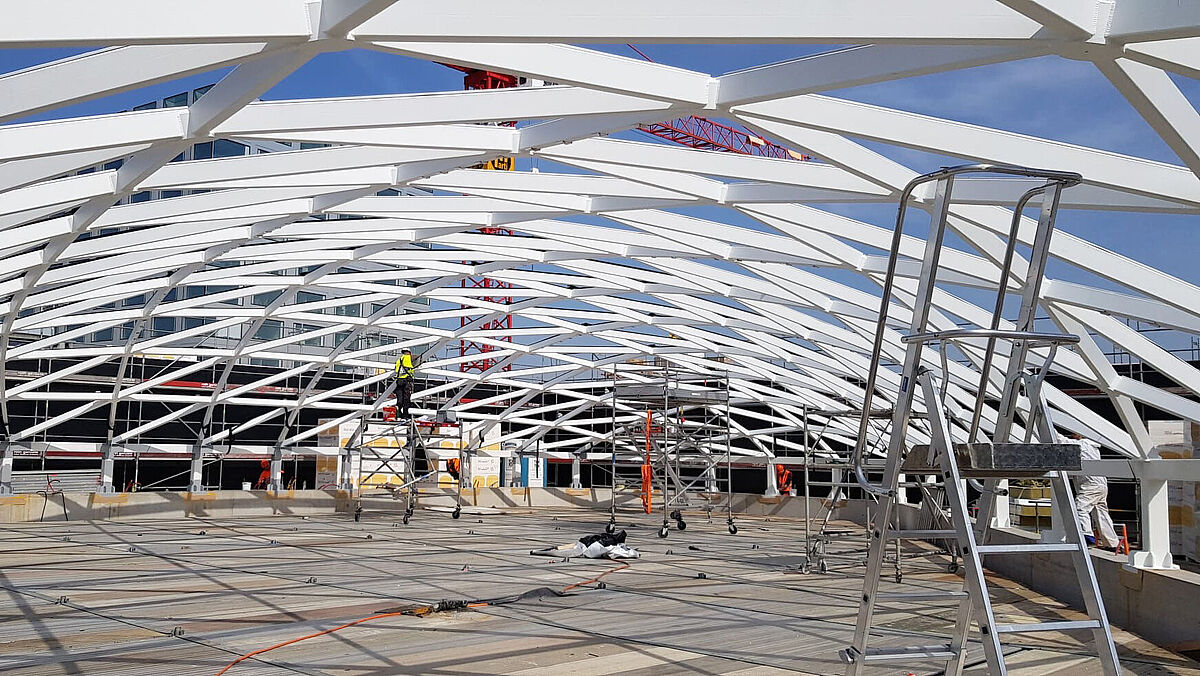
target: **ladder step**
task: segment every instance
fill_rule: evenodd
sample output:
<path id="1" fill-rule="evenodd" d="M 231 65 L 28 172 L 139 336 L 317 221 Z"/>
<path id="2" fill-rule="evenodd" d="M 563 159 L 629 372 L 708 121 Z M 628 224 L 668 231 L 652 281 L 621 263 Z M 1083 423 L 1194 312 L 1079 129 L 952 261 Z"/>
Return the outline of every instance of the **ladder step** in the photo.
<path id="1" fill-rule="evenodd" d="M 993 630 L 998 633 L 1026 633 L 1048 631 L 1062 631 L 1101 628 L 1101 623 L 1096 620 L 1085 620 L 1083 621 L 1057 621 L 1030 623 L 998 624 L 993 626 Z"/>
<path id="2" fill-rule="evenodd" d="M 1046 544 L 1020 545 L 976 545 L 977 554 L 1039 553 L 1048 552 L 1077 552 L 1082 549 L 1077 545 L 1065 543 L 1048 543 Z"/>
<path id="3" fill-rule="evenodd" d="M 859 661 L 866 663 L 892 661 L 901 661 L 917 659 L 949 659 L 956 656 L 949 643 L 944 644 L 925 646 L 915 646 L 895 648 L 868 648 L 865 654 L 860 653 L 853 647 L 847 648 L 840 652 L 843 662 L 852 663 Z"/>
<path id="4" fill-rule="evenodd" d="M 881 592 L 876 594 L 876 600 L 922 601 L 951 600 L 961 600 L 969 597 L 966 591 L 928 591 L 926 592 Z"/>
<path id="5" fill-rule="evenodd" d="M 886 535 L 890 538 L 911 539 L 957 539 L 957 530 L 923 529 L 903 529 L 901 530 L 888 530 Z"/>

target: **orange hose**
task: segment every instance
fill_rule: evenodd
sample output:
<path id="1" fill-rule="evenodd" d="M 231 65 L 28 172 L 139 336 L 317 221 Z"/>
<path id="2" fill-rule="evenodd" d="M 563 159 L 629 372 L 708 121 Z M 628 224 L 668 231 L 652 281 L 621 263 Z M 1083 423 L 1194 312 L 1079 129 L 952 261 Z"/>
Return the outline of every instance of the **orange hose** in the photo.
<path id="1" fill-rule="evenodd" d="M 219 671 L 215 676 L 221 676 L 239 663 L 252 657 L 289 645 L 305 640 L 328 634 L 359 624 L 374 620 L 407 614 L 404 612 L 389 612 L 363 618 L 332 628 L 276 644 L 269 647 L 253 651 L 239 657 Z"/>
<path id="2" fill-rule="evenodd" d="M 572 589 L 597 582 L 602 578 L 610 574 L 624 569 L 630 567 L 630 564 L 626 563 L 613 568 L 602 573 L 594 578 L 585 581 L 574 583 L 563 588 L 562 591 L 564 593 Z"/>
<path id="3" fill-rule="evenodd" d="M 406 610 L 408 611 L 393 612 L 378 614 L 356 620 L 325 630 L 279 643 L 274 645 L 247 653 L 237 658 L 218 672 L 215 676 L 221 676 L 239 663 L 252 657 L 299 642 L 328 634 L 353 626 L 373 620 L 396 616 L 418 614 L 429 614 Z M 624 563 L 602 573 L 594 578 L 569 585 L 561 589 L 563 593 L 579 587 L 597 582 L 604 577 L 608 575 L 630 567 L 630 563 Z M 466 608 L 476 608 L 490 606 L 490 602 L 475 602 L 466 604 Z"/>
<path id="4" fill-rule="evenodd" d="M 651 456 L 651 446 L 652 414 L 651 410 L 647 409 L 646 414 L 645 441 L 645 455 L 643 464 L 641 468 L 642 489 L 641 494 L 644 511 L 647 515 L 652 513 L 652 497 L 653 475 L 652 468 L 650 464 Z"/>

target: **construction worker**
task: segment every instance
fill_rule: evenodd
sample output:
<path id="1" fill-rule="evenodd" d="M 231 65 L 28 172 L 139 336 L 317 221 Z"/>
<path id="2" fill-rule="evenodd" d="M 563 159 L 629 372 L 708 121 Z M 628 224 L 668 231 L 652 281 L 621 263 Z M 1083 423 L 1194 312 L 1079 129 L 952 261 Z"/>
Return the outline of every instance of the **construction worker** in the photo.
<path id="1" fill-rule="evenodd" d="M 1107 507 L 1108 484 L 1106 477 L 1080 475 L 1074 479 L 1076 494 L 1076 515 L 1079 526 L 1089 545 L 1097 546 L 1114 551 L 1120 542 Z M 1100 446 L 1093 441 L 1076 433 L 1071 435 L 1072 441 L 1081 447 L 1081 460 L 1100 460 Z M 1093 517 L 1097 526 L 1093 527 Z"/>
<path id="2" fill-rule="evenodd" d="M 411 403 L 411 399 L 414 368 L 410 349 L 406 347 L 402 349 L 400 358 L 396 360 L 394 375 L 396 380 L 397 412 L 397 418 L 405 420 L 412 418 L 409 410 Z"/>
<path id="3" fill-rule="evenodd" d="M 792 490 L 792 473 L 787 469 L 786 465 L 780 464 L 776 464 L 777 486 L 778 490 L 781 495 L 790 495 Z"/>
<path id="4" fill-rule="evenodd" d="M 271 480 L 270 461 L 265 459 L 259 463 L 262 469 L 255 483 L 255 489 L 264 489 L 268 488 Z"/>

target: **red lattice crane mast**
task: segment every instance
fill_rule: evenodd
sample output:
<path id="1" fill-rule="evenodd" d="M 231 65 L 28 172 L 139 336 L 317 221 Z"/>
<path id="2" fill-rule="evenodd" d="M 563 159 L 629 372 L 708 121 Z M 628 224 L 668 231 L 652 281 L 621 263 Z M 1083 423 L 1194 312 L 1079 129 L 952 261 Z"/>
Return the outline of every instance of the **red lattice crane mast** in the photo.
<path id="1" fill-rule="evenodd" d="M 638 130 L 678 144 L 698 149 L 808 162 L 809 157 L 744 130 L 693 115 L 666 122 L 639 125 Z M 654 62 L 650 57 L 632 44 L 626 45 L 647 61 Z"/>
<path id="2" fill-rule="evenodd" d="M 498 364 L 498 359 L 488 355 L 499 348 L 494 344 L 462 339 L 459 346 L 460 357 L 478 355 L 474 359 L 462 361 L 459 365 L 460 372 L 485 372 Z M 519 81 L 516 76 L 448 64 L 443 64 L 465 73 L 464 90 L 493 89 L 516 87 Z M 512 305 L 511 283 L 484 277 L 473 277 L 461 280 L 461 287 L 475 289 L 487 289 L 489 294 L 481 297 L 483 301 L 500 305 Z M 514 324 L 511 313 L 488 321 L 475 329 L 486 332 L 511 330 Z M 513 170 L 513 157 L 500 157 L 483 164 L 479 168 L 498 170 Z M 491 235 L 513 235 L 513 230 L 489 226 L 479 228 L 478 232 Z M 484 315 L 465 315 L 460 318 L 460 328 L 480 320 Z M 512 335 L 500 335 L 496 340 L 512 342 Z M 502 126 L 515 126 L 515 122 L 504 122 Z M 511 370 L 511 365 L 506 365 L 503 370 Z M 463 309 L 469 309 L 469 305 L 459 305 Z"/>

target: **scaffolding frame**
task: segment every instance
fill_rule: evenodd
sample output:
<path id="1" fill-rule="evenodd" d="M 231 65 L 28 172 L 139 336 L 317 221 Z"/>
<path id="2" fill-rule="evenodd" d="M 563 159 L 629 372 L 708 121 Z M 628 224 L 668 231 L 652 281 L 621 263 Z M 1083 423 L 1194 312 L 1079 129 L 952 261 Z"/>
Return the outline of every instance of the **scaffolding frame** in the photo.
<path id="1" fill-rule="evenodd" d="M 430 450 L 445 448 L 429 445 L 437 440 L 454 440 L 459 469 L 457 479 L 447 470 L 454 488 L 455 506 L 450 515 L 457 520 L 462 514 L 462 491 L 465 479 L 469 476 L 470 454 L 466 446 L 463 425 L 457 421 L 432 421 L 413 418 L 388 421 L 371 421 L 365 419 L 348 443 L 347 448 L 357 450 L 360 460 L 355 484 L 360 488 L 354 518 L 358 520 L 362 512 L 361 500 L 367 479 L 376 476 L 394 476 L 400 478 L 400 485 L 387 484 L 370 486 L 385 491 L 393 498 L 406 500 L 402 523 L 408 524 L 420 502 L 421 488 L 441 488 L 442 484 L 438 476 L 441 471 L 437 460 L 430 457 Z M 381 465 L 364 476 L 363 461 L 376 461 Z M 395 444 L 381 447 L 371 443 L 382 439 L 392 440 Z M 369 432 L 372 425 L 384 427 L 373 433 Z M 446 428 L 454 429 L 453 434 L 439 431 Z M 381 449 L 392 452 L 386 457 L 380 453 Z M 418 468 L 419 459 L 424 460 L 424 467 Z M 433 477 L 433 485 L 428 484 Z"/>
<path id="2" fill-rule="evenodd" d="M 837 500 L 849 496 L 847 489 L 860 487 L 853 478 L 847 479 L 844 472 L 853 472 L 852 462 L 842 460 L 815 462 L 815 443 L 810 443 L 810 415 L 824 417 L 825 421 L 812 439 L 822 439 L 835 418 L 861 419 L 864 413 L 862 409 L 812 409 L 802 404 L 801 415 L 804 431 L 803 455 L 805 560 L 801 572 L 808 573 L 815 569 L 824 574 L 837 567 L 846 568 L 866 565 L 871 533 L 831 528 L 830 522 Z M 910 559 L 949 555 L 951 560 L 946 569 L 952 573 L 958 570 L 958 551 L 952 542 L 944 541 L 939 549 L 905 553 L 898 539 L 885 562 L 892 565 L 894 579 L 899 583 L 904 577 L 903 561 Z M 921 494 L 922 518 L 927 517 L 931 525 L 946 523 L 949 519 L 942 504 L 945 495 L 936 495 L 937 486 L 918 479 L 903 482 L 902 487 L 918 489 Z M 893 411 L 889 408 L 878 408 L 866 414 L 867 419 L 884 419 L 888 424 L 870 429 L 877 433 L 873 442 L 866 440 L 872 449 L 887 440 Z M 813 486 L 831 488 L 825 499 L 827 506 L 815 534 L 812 527 L 811 500 Z M 835 542 L 861 540 L 863 546 L 847 551 L 831 551 L 829 545 Z M 830 470 L 831 481 L 813 481 L 810 472 L 814 470 Z M 871 517 L 871 501 L 865 506 L 868 523 Z M 883 472 L 884 466 L 880 464 L 866 471 Z M 921 415 L 911 415 L 912 419 L 920 419 Z M 875 496 L 867 494 L 868 501 Z"/>
<path id="3" fill-rule="evenodd" d="M 663 521 L 658 533 L 660 539 L 668 536 L 672 519 L 680 532 L 686 528 L 682 510 L 692 506 L 688 495 L 703 481 L 705 493 L 724 493 L 727 515 L 726 524 L 731 535 L 738 532 L 733 516 L 732 475 L 732 453 L 730 427 L 729 378 L 727 371 L 708 375 L 687 371 L 663 359 L 613 364 L 611 389 L 610 472 L 613 483 L 610 501 L 609 533 L 615 529 L 617 494 L 617 458 L 624 444 L 630 458 L 641 462 L 643 507 L 648 514 L 653 513 L 654 484 L 658 487 Z M 632 421 L 624 425 L 617 414 L 622 409 L 639 413 Z M 722 464 L 725 468 L 724 491 L 720 490 L 721 480 L 717 470 Z M 685 470 L 700 469 L 696 476 L 685 476 Z M 706 509 L 711 519 L 712 504 L 706 501 Z"/>

